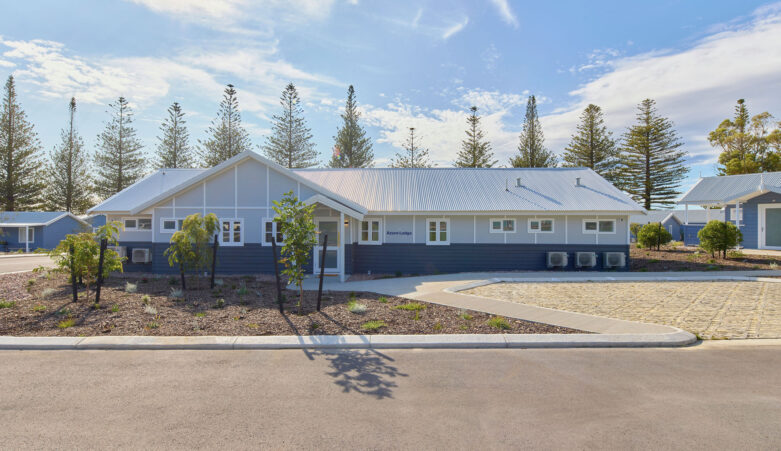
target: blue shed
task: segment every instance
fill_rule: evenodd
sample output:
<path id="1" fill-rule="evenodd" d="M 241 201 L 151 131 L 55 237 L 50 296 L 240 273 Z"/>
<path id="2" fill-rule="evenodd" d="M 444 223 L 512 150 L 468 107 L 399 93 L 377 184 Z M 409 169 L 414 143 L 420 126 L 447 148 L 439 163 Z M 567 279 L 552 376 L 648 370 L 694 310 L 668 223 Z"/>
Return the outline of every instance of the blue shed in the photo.
<path id="1" fill-rule="evenodd" d="M 21 250 L 28 252 L 38 249 L 51 249 L 57 246 L 62 239 L 68 234 L 91 230 L 89 224 L 83 220 L 68 212 L 42 212 L 20 211 L 1 211 L 0 216 L 0 251 L 14 251 Z"/>

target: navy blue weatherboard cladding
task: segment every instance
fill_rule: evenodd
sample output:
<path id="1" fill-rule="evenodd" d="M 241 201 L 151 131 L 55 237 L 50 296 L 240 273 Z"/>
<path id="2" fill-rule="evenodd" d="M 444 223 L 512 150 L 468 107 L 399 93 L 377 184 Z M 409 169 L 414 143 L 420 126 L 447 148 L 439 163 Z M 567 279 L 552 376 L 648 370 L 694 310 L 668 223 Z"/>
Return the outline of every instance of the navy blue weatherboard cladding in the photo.
<path id="1" fill-rule="evenodd" d="M 776 193 L 766 193 L 749 200 L 745 203 L 741 203 L 740 207 L 742 212 L 741 230 L 743 234 L 743 247 L 753 249 L 757 248 L 759 243 L 759 204 L 766 204 L 781 203 L 781 195 Z M 727 220 L 735 221 L 735 205 L 730 204 L 727 208 L 726 214 Z"/>
<path id="2" fill-rule="evenodd" d="M 7 251 L 15 251 L 20 249 L 25 250 L 25 243 L 19 241 L 19 228 L 15 227 L 4 227 L 0 229 L 0 241 L 7 243 L 1 246 L 0 245 L 0 250 Z M 43 240 L 42 226 L 29 227 L 33 230 L 34 240 L 30 243 L 29 248 L 31 251 L 36 249 L 42 247 L 42 238 Z"/>
<path id="3" fill-rule="evenodd" d="M 704 224 L 691 224 L 687 225 L 683 224 L 681 228 L 683 236 L 683 241 L 685 246 L 698 246 L 699 244 L 698 232 L 704 227 Z"/>
<path id="4" fill-rule="evenodd" d="M 55 222 L 47 226 L 43 227 L 43 233 L 42 248 L 51 249 L 57 246 L 60 241 L 64 239 L 66 235 L 80 232 L 89 231 L 89 227 L 70 216 L 66 216 Z"/>

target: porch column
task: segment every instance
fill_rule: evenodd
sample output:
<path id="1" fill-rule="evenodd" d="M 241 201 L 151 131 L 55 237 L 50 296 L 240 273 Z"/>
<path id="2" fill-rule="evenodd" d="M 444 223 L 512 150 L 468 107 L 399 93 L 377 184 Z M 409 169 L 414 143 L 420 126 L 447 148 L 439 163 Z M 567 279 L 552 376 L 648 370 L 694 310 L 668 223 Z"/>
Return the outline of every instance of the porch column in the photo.
<path id="1" fill-rule="evenodd" d="M 685 225 L 687 225 L 689 224 L 688 219 L 688 204 L 689 203 L 685 204 L 685 210 L 684 221 Z"/>
<path id="2" fill-rule="evenodd" d="M 25 226 L 25 252 L 29 252 L 29 226 Z"/>
<path id="3" fill-rule="evenodd" d="M 739 232 L 740 230 L 740 216 L 741 218 L 740 211 L 740 202 L 736 200 L 735 219 L 735 223 L 738 230 Z M 740 249 L 740 243 L 736 244 L 736 249 Z"/>
<path id="4" fill-rule="evenodd" d="M 339 249 L 338 253 L 340 262 L 338 262 L 339 268 L 339 272 L 340 282 L 345 282 L 345 264 L 344 243 L 346 238 L 345 236 L 346 230 L 344 224 L 344 213 L 340 211 L 340 218 L 337 237 L 339 241 Z"/>
<path id="5" fill-rule="evenodd" d="M 706 225 L 709 221 L 710 223 L 710 217 L 711 209 L 712 208 L 708 207 L 706 209 Z"/>

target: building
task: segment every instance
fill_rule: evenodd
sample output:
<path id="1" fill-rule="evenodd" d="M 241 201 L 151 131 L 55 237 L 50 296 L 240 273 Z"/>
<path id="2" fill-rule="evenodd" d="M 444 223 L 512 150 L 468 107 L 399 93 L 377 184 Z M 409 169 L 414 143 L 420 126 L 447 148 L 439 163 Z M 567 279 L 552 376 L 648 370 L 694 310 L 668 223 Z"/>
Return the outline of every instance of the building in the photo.
<path id="1" fill-rule="evenodd" d="M 86 222 L 70 213 L 66 212 L 1 211 L 0 216 L 0 247 L 3 251 L 21 251 L 29 252 L 38 249 L 51 249 L 57 246 L 62 239 L 68 234 L 87 231 L 91 228 Z"/>
<path id="2" fill-rule="evenodd" d="M 633 215 L 630 219 L 630 223 L 644 224 L 661 223 L 664 228 L 671 234 L 674 240 L 679 241 L 683 241 L 688 245 L 698 245 L 699 243 L 696 233 L 700 229 L 710 220 L 724 220 L 724 209 L 711 209 L 710 211 L 703 209 L 698 210 L 689 210 L 688 213 L 684 210 L 656 210 L 648 211 L 646 215 Z M 684 233 L 684 225 L 687 214 L 689 223 L 688 234 Z"/>
<path id="3" fill-rule="evenodd" d="M 580 256 L 585 268 L 604 268 L 605 251 L 617 253 L 608 259 L 618 267 L 627 266 L 629 239 L 629 215 L 643 212 L 642 208 L 592 170 L 579 168 L 531 169 L 464 169 L 460 168 L 404 169 L 286 169 L 251 151 L 242 153 L 211 169 L 165 169 L 157 171 L 91 209 L 91 214 L 105 214 L 109 221 L 122 221 L 120 241 L 131 261 L 126 266 L 127 271 L 173 272 L 163 254 L 172 236 L 187 215 L 213 213 L 220 219 L 218 272 L 231 273 L 273 272 L 272 236 L 279 241 L 271 203 L 291 191 L 301 200 L 316 205 L 316 223 L 321 236 L 329 234 L 324 270 L 332 274 L 414 274 L 501 270 L 536 270 L 548 268 L 548 252 L 564 252 L 550 257 L 565 268 L 575 269 L 577 252 L 594 253 Z M 310 263 L 311 271 L 319 271 L 319 257 Z"/>
<path id="4" fill-rule="evenodd" d="M 678 201 L 687 208 L 692 205 L 723 208 L 725 213 L 724 220 L 735 223 L 743 233 L 742 247 L 753 249 L 781 249 L 781 172 L 710 177 L 702 178 Z M 688 222 L 684 214 L 684 236 L 690 241 L 685 244 L 692 244 L 697 231 L 703 227 L 691 224 L 691 217 Z M 694 211 L 688 211 L 689 216 Z"/>

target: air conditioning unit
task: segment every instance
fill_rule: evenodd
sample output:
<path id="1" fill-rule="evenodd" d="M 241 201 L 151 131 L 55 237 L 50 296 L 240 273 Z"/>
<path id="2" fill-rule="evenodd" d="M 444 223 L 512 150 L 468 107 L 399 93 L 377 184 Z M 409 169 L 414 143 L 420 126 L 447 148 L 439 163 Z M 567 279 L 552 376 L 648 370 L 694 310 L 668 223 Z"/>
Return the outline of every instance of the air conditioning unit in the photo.
<path id="1" fill-rule="evenodd" d="M 576 262 L 575 266 L 579 268 L 591 268 L 596 266 L 596 253 L 592 252 L 576 252 Z"/>
<path id="2" fill-rule="evenodd" d="M 603 264 L 605 268 L 622 268 L 626 266 L 626 255 L 622 252 L 603 252 Z"/>
<path id="3" fill-rule="evenodd" d="M 127 250 L 126 246 L 109 246 L 108 248 L 113 250 L 117 253 L 120 258 L 124 258 L 127 257 Z"/>
<path id="4" fill-rule="evenodd" d="M 144 248 L 132 249 L 132 263 L 151 263 L 151 254 L 149 249 Z"/>
<path id="5" fill-rule="evenodd" d="M 547 268 L 568 267 L 568 254 L 565 252 L 547 252 Z"/>

